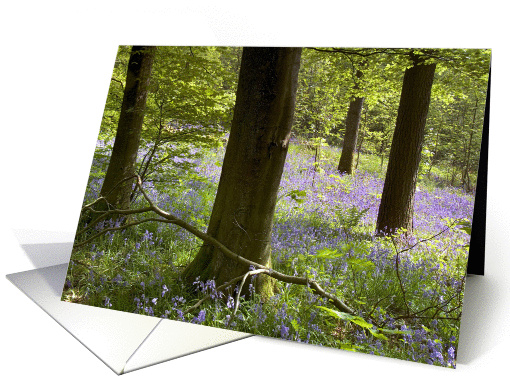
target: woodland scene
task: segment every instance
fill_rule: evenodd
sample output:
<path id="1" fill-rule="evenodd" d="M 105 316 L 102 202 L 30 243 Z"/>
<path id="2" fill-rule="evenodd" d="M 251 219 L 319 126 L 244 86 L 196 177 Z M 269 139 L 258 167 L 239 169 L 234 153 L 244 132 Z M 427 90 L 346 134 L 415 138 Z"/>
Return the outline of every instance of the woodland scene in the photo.
<path id="1" fill-rule="evenodd" d="M 117 54 L 63 293 L 61 300 L 319 345 L 455 368 L 490 65 L 490 50 L 470 49 L 362 48 L 188 47 L 120 46 Z"/>

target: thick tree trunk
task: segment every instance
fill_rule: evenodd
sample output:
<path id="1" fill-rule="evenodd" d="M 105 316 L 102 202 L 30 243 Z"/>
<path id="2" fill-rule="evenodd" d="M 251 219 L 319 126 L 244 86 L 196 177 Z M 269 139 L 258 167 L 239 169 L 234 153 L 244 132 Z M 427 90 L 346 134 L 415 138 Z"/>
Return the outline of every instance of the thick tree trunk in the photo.
<path id="1" fill-rule="evenodd" d="M 363 97 L 357 97 L 350 102 L 346 122 L 346 129 L 343 142 L 342 151 L 338 167 L 338 171 L 342 173 L 352 174 L 354 153 L 356 148 L 358 133 L 363 105 L 364 99 Z"/>
<path id="2" fill-rule="evenodd" d="M 132 46 L 127 72 L 126 83 L 116 136 L 110 161 L 101 191 L 101 196 L 105 197 L 109 204 L 121 209 L 129 209 L 130 199 L 134 179 L 118 184 L 124 179 L 133 175 L 141 136 L 145 108 L 151 71 L 156 47 L 138 46 Z"/>
<path id="3" fill-rule="evenodd" d="M 294 111 L 301 52 L 301 48 L 244 48 L 243 52 L 231 132 L 227 146 L 217 193 L 212 212 L 207 233 L 222 243 L 231 250 L 248 259 L 263 265 L 270 265 L 270 241 L 277 195 L 288 147 Z M 215 279 L 218 286 L 248 271 L 247 266 L 226 257 L 219 251 L 210 245 L 204 244 L 195 258 L 184 271 L 182 277 L 189 285 L 198 277 L 202 280 Z M 255 288 L 264 295 L 271 294 L 268 278 L 259 277 Z"/>
<path id="4" fill-rule="evenodd" d="M 425 133 L 425 127 L 435 69 L 435 64 L 418 64 L 416 61 L 414 66 L 405 70 L 402 90 L 395 129 L 392 142 L 387 170 L 377 222 L 376 231 L 379 235 L 391 233 L 401 228 L 412 231 L 412 225 L 414 198 L 423 142 Z"/>

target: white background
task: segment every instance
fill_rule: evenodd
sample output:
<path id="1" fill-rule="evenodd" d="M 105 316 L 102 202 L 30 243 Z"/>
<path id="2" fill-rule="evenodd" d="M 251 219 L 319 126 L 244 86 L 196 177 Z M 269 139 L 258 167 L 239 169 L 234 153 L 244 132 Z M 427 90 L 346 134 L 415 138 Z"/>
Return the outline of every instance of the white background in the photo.
<path id="1" fill-rule="evenodd" d="M 67 1 L 17 1 L 2 5 L 0 12 L 0 124 L 1 128 L 0 171 L 0 262 L 2 275 L 34 268 L 19 247 L 13 228 L 66 232 L 68 241 L 72 240 L 86 183 L 118 44 L 189 45 L 260 45 L 398 47 L 493 48 L 488 205 L 487 266 L 484 281 L 488 288 L 472 306 L 469 326 L 461 336 L 467 348 L 461 351 L 461 364 L 454 370 L 255 337 L 124 375 L 122 379 L 155 378 L 217 381 L 234 378 L 241 380 L 314 379 L 399 380 L 406 377 L 419 381 L 496 379 L 507 374 L 510 306 L 508 234 L 509 230 L 508 173 L 508 120 L 509 58 L 507 13 L 502 1 L 452 2 L 430 0 L 419 2 L 400 1 L 294 2 L 257 1 L 248 3 L 219 1 L 184 1 L 177 5 L 162 1 L 93 1 L 80 3 Z M 37 378 L 80 381 L 117 378 L 114 374 L 2 276 L 1 285 L 1 374 L 20 380 Z"/>

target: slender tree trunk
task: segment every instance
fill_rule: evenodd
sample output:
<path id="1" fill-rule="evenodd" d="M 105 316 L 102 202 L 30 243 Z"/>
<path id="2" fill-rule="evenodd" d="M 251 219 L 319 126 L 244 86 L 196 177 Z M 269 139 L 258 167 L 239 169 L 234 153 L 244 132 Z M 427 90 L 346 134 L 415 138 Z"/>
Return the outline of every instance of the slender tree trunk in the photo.
<path id="1" fill-rule="evenodd" d="M 463 170 L 462 180 L 463 186 L 467 193 L 468 192 L 469 192 L 470 187 L 469 168 L 470 156 L 472 141 L 474 132 L 472 129 L 470 132 L 469 142 L 467 148 L 466 158 L 464 172 Z"/>
<path id="2" fill-rule="evenodd" d="M 131 50 L 121 111 L 115 140 L 110 161 L 101 190 L 101 195 L 105 197 L 108 203 L 116 208 L 125 209 L 129 208 L 132 189 L 134 179 L 120 183 L 124 179 L 134 174 L 141 134 L 151 71 L 156 47 L 140 46 L 133 46 Z"/>
<path id="3" fill-rule="evenodd" d="M 355 169 L 357 169 L 359 165 L 360 158 L 360 154 L 362 150 L 364 139 L 365 133 L 364 135 L 365 128 L 363 128 L 361 132 L 361 136 L 358 144 L 357 151 L 357 156 L 356 160 Z M 367 110 L 365 109 L 364 127 L 365 126 L 367 125 Z"/>
<path id="4" fill-rule="evenodd" d="M 418 64 L 415 58 L 415 65 L 405 71 L 402 90 L 395 129 L 393 137 L 382 196 L 378 215 L 376 231 L 378 235 L 388 234 L 402 228 L 412 231 L 412 221 L 415 190 L 425 131 L 425 127 L 435 69 L 436 64 Z"/>
<path id="5" fill-rule="evenodd" d="M 433 154 L 431 158 L 430 159 L 430 164 L 429 168 L 427 172 L 427 175 L 430 176 L 432 168 L 433 168 L 435 158 L 437 154 L 439 141 L 439 128 L 436 133 L 436 137 L 435 142 Z"/>
<path id="6" fill-rule="evenodd" d="M 380 160 L 381 158 L 380 165 L 380 171 L 382 172 L 384 161 L 384 152 L 386 148 L 386 143 L 384 137 L 382 141 L 381 140 L 380 155 Z"/>
<path id="7" fill-rule="evenodd" d="M 350 103 L 346 120 L 346 129 L 343 142 L 341 155 L 338 167 L 338 171 L 342 173 L 352 174 L 354 152 L 356 148 L 358 133 L 361 117 L 361 113 L 363 108 L 364 98 L 362 97 L 355 97 Z M 359 79 L 363 76 L 362 72 L 358 70 L 355 76 Z M 357 82 L 353 88 L 357 90 L 360 88 Z"/>
<path id="8" fill-rule="evenodd" d="M 363 105 L 364 99 L 363 97 L 357 97 L 352 101 L 350 103 L 346 121 L 346 129 L 343 142 L 341 155 L 338 167 L 338 171 L 343 173 L 352 174 L 353 161 L 355 149 L 356 149 L 358 133 Z"/>
<path id="9" fill-rule="evenodd" d="M 207 233 L 235 252 L 248 259 L 264 265 L 271 265 L 270 245 L 273 220 L 278 191 L 288 147 L 296 98 L 297 80 L 300 63 L 301 48 L 244 48 L 243 52 L 231 132 L 227 146 L 217 193 L 208 228 Z M 219 251 L 210 245 L 204 244 L 194 259 L 183 272 L 182 279 L 190 285 L 198 276 L 201 280 L 215 279 L 217 286 L 248 271 L 248 267 L 226 257 Z M 257 291 L 266 297 L 272 294 L 272 284 L 268 279 L 259 276 L 255 286 Z"/>
<path id="10" fill-rule="evenodd" d="M 476 99 L 475 107 L 471 126 L 470 136 L 469 140 L 467 153 L 466 157 L 465 174 L 465 178 L 467 183 L 466 186 L 466 191 L 469 192 L 471 188 L 470 181 L 469 173 L 471 149 L 474 131 L 474 127 L 476 119 L 477 110 L 478 104 L 478 99 Z"/>
<path id="11" fill-rule="evenodd" d="M 454 187 L 455 183 L 456 175 L 455 166 L 454 168 L 455 164 L 456 163 L 453 163 L 451 164 L 452 168 L 452 174 L 450 182 L 450 186 Z"/>

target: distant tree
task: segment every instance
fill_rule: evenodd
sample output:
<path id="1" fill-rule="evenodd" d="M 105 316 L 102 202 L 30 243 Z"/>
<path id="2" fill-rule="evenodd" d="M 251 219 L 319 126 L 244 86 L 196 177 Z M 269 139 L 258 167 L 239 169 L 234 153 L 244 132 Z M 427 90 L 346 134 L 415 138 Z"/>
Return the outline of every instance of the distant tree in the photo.
<path id="1" fill-rule="evenodd" d="M 340 120 L 346 120 L 331 129 L 329 142 L 336 144 L 343 140 L 341 156 L 337 168 L 339 172 L 351 174 L 354 166 L 354 154 L 356 150 L 362 110 L 367 107 L 367 99 L 373 110 L 382 100 L 387 101 L 394 90 L 388 84 L 396 81 L 396 76 L 401 77 L 397 70 L 391 69 L 394 64 L 393 57 L 407 54 L 405 50 L 364 48 L 312 48 L 314 52 L 318 52 L 322 59 L 334 63 L 335 70 L 331 80 L 326 81 L 323 86 L 335 88 L 341 95 L 333 98 L 337 108 L 332 110 L 332 118 L 330 118 L 333 123 Z M 376 125 L 379 131 L 382 127 L 380 123 L 374 123 L 371 117 L 371 125 Z M 375 134 L 377 138 L 385 134 Z M 385 143 L 381 145 L 383 152 Z M 348 112 L 345 117 L 344 109 Z M 347 108 L 342 104 L 349 104 Z M 380 116 L 386 120 L 390 118 Z M 338 127 L 345 125 L 345 129 Z"/>
<path id="2" fill-rule="evenodd" d="M 231 250 L 248 259 L 267 266 L 271 265 L 270 241 L 277 195 L 288 148 L 296 99 L 297 81 L 300 64 L 301 48 L 244 48 L 243 50 L 231 131 L 227 146 L 217 193 L 208 228 L 207 233 L 222 243 Z M 214 247 L 204 243 L 195 258 L 183 272 L 183 279 L 190 283 L 198 277 L 202 280 L 215 279 L 217 286 L 247 272 L 247 266 L 226 257 Z M 266 297 L 272 293 L 272 285 L 269 278 L 259 277 L 255 286 L 257 291 Z"/>
<path id="3" fill-rule="evenodd" d="M 114 144 L 111 157 L 100 194 L 106 199 L 107 203 L 121 209 L 127 209 L 130 205 L 130 198 L 134 180 L 122 182 L 122 180 L 134 174 L 135 165 L 141 136 L 149 82 L 156 48 L 147 46 L 132 46 L 128 66 L 121 110 Z"/>
<path id="4" fill-rule="evenodd" d="M 429 107 L 436 64 L 424 62 L 424 56 L 411 50 L 409 55 L 414 65 L 405 70 L 395 129 L 392 141 L 385 181 L 378 214 L 376 230 L 378 234 L 387 234 L 402 228 L 412 231 L 412 225 L 414 198 L 423 142 L 425 134 L 425 126 Z"/>
<path id="5" fill-rule="evenodd" d="M 338 171 L 342 173 L 352 174 L 354 153 L 357 146 L 357 140 L 360 122 L 361 120 L 361 114 L 363 107 L 364 97 L 360 96 L 355 96 L 350 102 L 346 122 L 346 128 L 343 140 L 342 151 L 338 167 Z M 358 80 L 363 76 L 363 72 L 357 69 L 356 76 Z M 353 89 L 358 90 L 360 85 L 356 81 Z"/>

